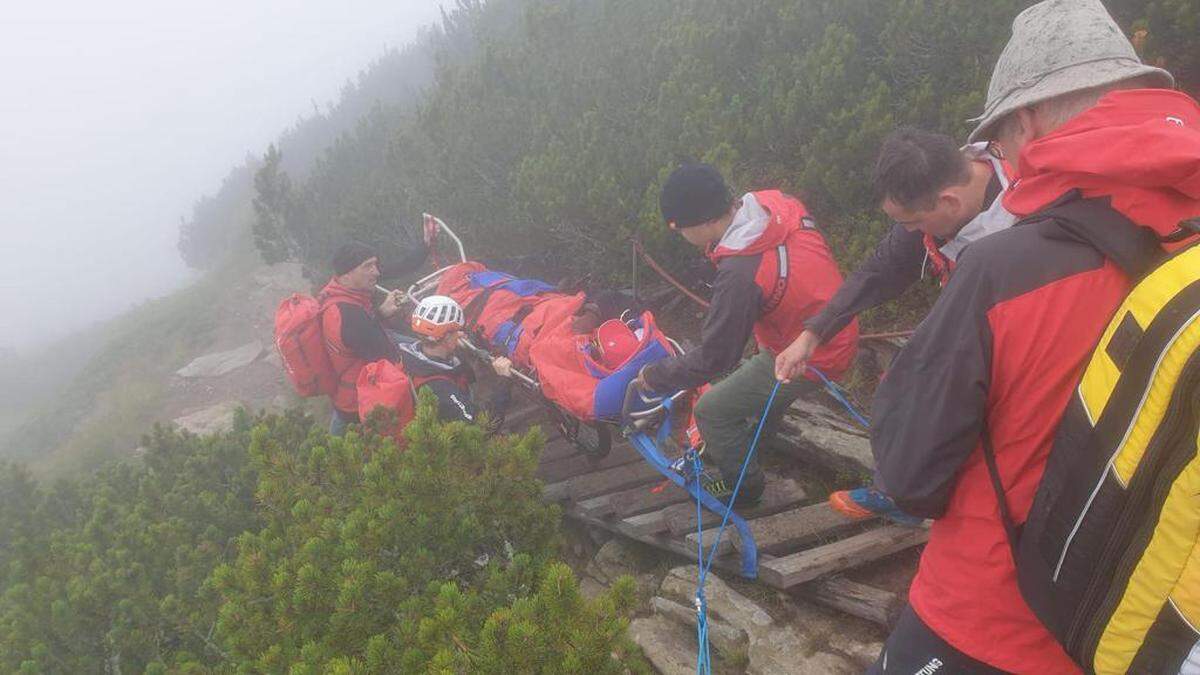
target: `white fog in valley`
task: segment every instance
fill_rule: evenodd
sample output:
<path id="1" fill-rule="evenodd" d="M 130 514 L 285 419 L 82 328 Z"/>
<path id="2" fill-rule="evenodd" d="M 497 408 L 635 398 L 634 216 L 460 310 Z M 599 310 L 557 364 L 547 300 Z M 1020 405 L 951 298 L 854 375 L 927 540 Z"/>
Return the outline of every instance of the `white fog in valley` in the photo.
<path id="1" fill-rule="evenodd" d="M 437 0 L 333 0 L 302 2 L 217 0 L 201 3 L 131 0 L 51 2 L 8 3 L 0 20 L 0 263 L 0 351 L 24 352 L 179 287 L 191 278 L 176 249 L 181 216 L 186 219 L 199 196 L 216 192 L 225 174 L 249 154 L 259 155 L 283 130 L 335 102 L 342 86 L 388 47 L 400 47 L 440 14 Z"/>

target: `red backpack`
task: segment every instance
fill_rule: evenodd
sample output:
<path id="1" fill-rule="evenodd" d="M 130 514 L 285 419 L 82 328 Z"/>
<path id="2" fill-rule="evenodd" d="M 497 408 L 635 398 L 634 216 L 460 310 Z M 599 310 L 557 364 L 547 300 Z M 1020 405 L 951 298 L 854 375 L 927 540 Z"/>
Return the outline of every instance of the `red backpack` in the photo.
<path id="1" fill-rule="evenodd" d="M 280 303 L 275 315 L 275 344 L 280 354 L 289 379 L 299 395 L 305 397 L 334 394 L 337 388 L 337 377 L 325 348 L 321 325 L 321 304 L 313 297 L 296 293 Z"/>
<path id="2" fill-rule="evenodd" d="M 385 432 L 400 441 L 403 429 L 415 417 L 416 389 L 431 381 L 439 379 L 452 380 L 449 376 L 437 375 L 422 378 L 410 377 L 401 365 L 387 360 L 383 359 L 368 364 L 361 369 L 357 382 L 358 408 L 360 419 L 365 421 L 371 412 L 380 406 L 397 411 L 396 422 L 393 428 Z"/>

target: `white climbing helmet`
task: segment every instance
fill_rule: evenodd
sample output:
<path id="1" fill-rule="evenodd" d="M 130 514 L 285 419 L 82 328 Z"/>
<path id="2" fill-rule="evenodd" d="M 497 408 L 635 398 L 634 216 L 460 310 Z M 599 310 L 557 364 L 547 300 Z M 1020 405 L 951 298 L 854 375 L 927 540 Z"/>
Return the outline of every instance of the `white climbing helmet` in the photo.
<path id="1" fill-rule="evenodd" d="M 411 325 L 414 332 L 438 341 L 453 331 L 463 330 L 464 325 L 464 315 L 461 306 L 451 297 L 440 295 L 433 295 L 422 299 L 414 309 L 411 319 Z"/>

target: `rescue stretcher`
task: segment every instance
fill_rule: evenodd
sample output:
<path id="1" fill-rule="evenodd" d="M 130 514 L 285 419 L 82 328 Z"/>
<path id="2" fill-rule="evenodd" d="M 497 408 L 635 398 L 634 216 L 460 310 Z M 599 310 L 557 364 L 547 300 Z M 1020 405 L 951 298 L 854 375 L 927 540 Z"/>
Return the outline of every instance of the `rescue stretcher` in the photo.
<path id="1" fill-rule="evenodd" d="M 519 279 L 469 261 L 461 240 L 442 220 L 424 213 L 424 227 L 451 239 L 457 259 L 416 280 L 404 292 L 404 301 L 415 304 L 431 294 L 449 295 L 463 304 L 468 326 L 461 344 L 465 351 L 488 365 L 499 351 L 513 360 L 513 378 L 523 391 L 545 408 L 561 435 L 591 459 L 601 458 L 611 450 L 614 432 L 623 434 L 648 463 L 712 512 L 725 516 L 726 505 L 704 490 L 696 476 L 688 472 L 703 450 L 693 422 L 680 443 L 686 449 L 679 457 L 669 458 L 663 451 L 669 444 L 676 405 L 693 402 L 701 392 L 684 390 L 662 395 L 646 395 L 633 382 L 643 365 L 683 353 L 682 347 L 659 330 L 650 311 L 621 319 L 637 332 L 639 343 L 634 354 L 615 367 L 607 367 L 588 356 L 584 337 L 572 333 L 569 319 L 583 302 L 583 294 L 564 294 L 537 280 Z M 757 550 L 746 522 L 732 510 L 726 516 L 741 537 L 742 575 L 753 579 L 757 573 Z M 488 304 L 501 306 L 499 317 L 488 314 Z M 498 288 L 506 288 L 506 296 L 497 296 Z M 534 299 L 518 301 L 509 296 Z"/>

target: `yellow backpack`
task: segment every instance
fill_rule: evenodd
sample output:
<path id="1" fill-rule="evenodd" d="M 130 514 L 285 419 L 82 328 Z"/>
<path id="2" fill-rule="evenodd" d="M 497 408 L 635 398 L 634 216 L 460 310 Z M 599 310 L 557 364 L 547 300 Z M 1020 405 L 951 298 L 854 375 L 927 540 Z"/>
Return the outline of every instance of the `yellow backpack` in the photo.
<path id="1" fill-rule="evenodd" d="M 1032 609 L 1086 671 L 1100 673 L 1200 673 L 1200 337 L 1200 246 L 1193 245 L 1167 259 L 1137 284 L 1114 315 L 1091 358 L 1062 421 L 1029 517 L 1020 529 L 1010 526 L 1021 592 Z"/>

